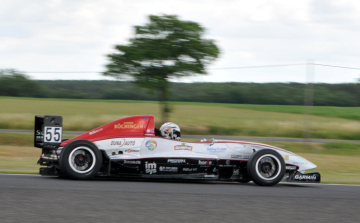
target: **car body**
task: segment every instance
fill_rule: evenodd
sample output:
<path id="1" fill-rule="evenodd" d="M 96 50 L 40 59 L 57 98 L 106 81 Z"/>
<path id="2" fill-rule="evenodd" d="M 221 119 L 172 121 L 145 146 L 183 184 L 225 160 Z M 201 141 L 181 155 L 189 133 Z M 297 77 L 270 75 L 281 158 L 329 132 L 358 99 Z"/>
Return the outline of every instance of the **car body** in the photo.
<path id="1" fill-rule="evenodd" d="M 42 149 L 42 154 L 38 163 L 46 167 L 40 167 L 40 175 L 59 175 L 82 180 L 103 176 L 114 177 L 123 177 L 173 179 L 222 180 L 230 180 L 244 183 L 252 181 L 259 185 L 272 186 L 281 181 L 294 182 L 303 182 L 320 183 L 320 173 L 305 173 L 305 171 L 316 168 L 315 164 L 293 153 L 274 146 L 244 141 L 218 140 L 202 140 L 198 142 L 186 142 L 168 139 L 159 135 L 159 130 L 155 128 L 155 120 L 153 115 L 141 115 L 122 118 L 94 129 L 71 139 L 62 139 L 62 116 L 35 116 L 35 123 L 34 145 Z"/>

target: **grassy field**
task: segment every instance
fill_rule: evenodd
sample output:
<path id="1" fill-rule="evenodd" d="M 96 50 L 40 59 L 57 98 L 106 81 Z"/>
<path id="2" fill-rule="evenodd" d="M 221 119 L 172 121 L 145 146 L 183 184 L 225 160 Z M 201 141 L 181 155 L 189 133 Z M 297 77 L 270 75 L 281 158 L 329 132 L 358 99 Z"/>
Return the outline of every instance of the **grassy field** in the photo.
<path id="1" fill-rule="evenodd" d="M 344 143 L 313 143 L 305 144 L 301 143 L 279 142 L 260 142 L 267 144 L 274 145 L 293 152 L 304 157 L 317 165 L 319 167 L 313 171 L 321 172 L 323 183 L 356 184 L 360 184 L 360 144 Z M 0 133 L 0 173 L 19 173 L 38 174 L 39 167 L 36 163 L 41 153 L 41 149 L 33 147 L 32 134 L 24 133 Z M 64 137 L 69 138 L 73 137 L 73 135 L 65 135 Z M 198 141 L 198 139 L 192 139 L 192 141 Z"/>
<path id="2" fill-rule="evenodd" d="M 279 137 L 291 137 L 302 138 L 304 122 L 310 124 L 312 138 L 343 139 L 360 140 L 360 108 L 317 107 L 313 107 L 314 116 L 309 120 L 304 119 L 302 106 L 247 105 L 200 103 L 190 103 L 172 102 L 171 106 L 173 110 L 169 119 L 179 124 L 183 134 L 199 135 L 204 134 Z M 133 115 L 148 114 L 155 115 L 157 127 L 161 126 L 160 119 L 160 108 L 157 102 L 132 101 L 76 100 L 50 99 L 36 99 L 0 97 L 0 128 L 9 129 L 33 129 L 34 115 L 62 115 L 64 120 L 64 131 L 73 130 L 86 131 L 120 118 Z M 315 170 L 322 174 L 322 183 L 360 184 L 360 145 L 349 143 L 313 143 L 267 142 L 267 144 L 274 145 L 296 153 L 310 160 L 319 167 Z M 38 173 L 39 167 L 36 163 L 42 150 L 33 147 L 33 135 L 25 133 L 0 133 L 0 173 Z M 64 138 L 71 138 L 71 135 L 65 135 Z"/>
<path id="3" fill-rule="evenodd" d="M 299 138 L 303 137 L 304 122 L 310 123 L 311 136 L 315 138 L 360 140 L 360 121 L 356 118 L 360 113 L 358 108 L 313 107 L 313 110 L 324 116 L 315 115 L 309 120 L 305 120 L 301 106 L 243 105 L 200 103 L 171 103 L 173 111 L 170 116 L 170 120 L 179 124 L 183 134 L 203 134 L 226 135 L 257 136 L 280 137 L 292 137 Z M 64 116 L 64 130 L 73 130 L 86 131 L 120 118 L 133 115 L 152 114 L 156 117 L 157 126 L 160 126 L 160 108 L 157 102 L 121 101 L 106 101 L 94 100 L 90 101 L 78 100 L 53 100 L 14 98 L 4 98 L 0 99 L 0 128 L 7 129 L 33 129 L 34 116 L 48 114 Z M 356 117 L 353 119 L 345 119 L 345 115 Z"/>

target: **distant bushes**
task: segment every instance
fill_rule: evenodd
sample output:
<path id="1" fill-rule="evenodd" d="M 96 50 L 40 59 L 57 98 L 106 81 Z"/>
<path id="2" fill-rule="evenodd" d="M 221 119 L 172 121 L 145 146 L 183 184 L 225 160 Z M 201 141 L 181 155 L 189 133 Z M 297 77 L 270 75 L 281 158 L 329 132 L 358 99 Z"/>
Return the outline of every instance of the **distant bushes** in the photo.
<path id="1" fill-rule="evenodd" d="M 5 72 L 0 72 L 0 96 L 36 97 L 57 98 L 82 99 L 109 99 L 132 100 L 150 100 L 155 101 L 159 99 L 156 93 L 137 87 L 133 82 L 111 81 L 89 81 L 83 80 L 79 81 L 61 80 L 50 81 L 40 80 L 30 80 L 24 75 L 18 73 L 12 70 Z M 304 105 L 305 84 L 297 83 L 171 83 L 169 101 L 197 102 L 230 103 L 242 104 L 287 105 Z M 333 106 L 356 107 L 360 107 L 360 86 L 355 84 L 314 84 L 314 105 L 321 106 Z"/>

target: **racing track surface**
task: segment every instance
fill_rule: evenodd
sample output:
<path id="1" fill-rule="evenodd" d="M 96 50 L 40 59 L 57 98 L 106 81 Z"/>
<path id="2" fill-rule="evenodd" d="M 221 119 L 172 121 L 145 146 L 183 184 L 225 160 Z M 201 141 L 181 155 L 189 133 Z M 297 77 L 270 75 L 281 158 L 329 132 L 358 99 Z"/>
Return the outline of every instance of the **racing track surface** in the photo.
<path id="1" fill-rule="evenodd" d="M 124 180 L 106 179 L 87 181 L 78 181 L 62 179 L 55 177 L 42 177 L 34 175 L 0 175 L 0 222 L 141 222 L 264 222 L 358 222 L 360 218 L 360 186 L 329 185 L 313 184 L 282 184 L 272 187 L 262 187 L 251 184 L 243 184 L 228 182 L 202 182 L 192 183 Z"/>

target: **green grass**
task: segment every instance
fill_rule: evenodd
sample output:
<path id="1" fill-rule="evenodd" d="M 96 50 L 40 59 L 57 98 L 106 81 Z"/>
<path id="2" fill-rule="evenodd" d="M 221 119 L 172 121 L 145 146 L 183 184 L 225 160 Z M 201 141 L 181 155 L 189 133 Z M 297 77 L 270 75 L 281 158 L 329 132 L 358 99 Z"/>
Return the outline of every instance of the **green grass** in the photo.
<path id="1" fill-rule="evenodd" d="M 174 105 L 195 105 L 206 106 L 225 107 L 232 108 L 247 109 L 259 111 L 272 112 L 288 113 L 299 114 L 304 114 L 304 106 L 290 105 L 264 105 L 242 104 L 215 103 L 194 102 L 169 102 L 169 104 Z M 323 106 L 311 106 L 311 114 L 318 116 L 331 117 L 348 119 L 355 120 L 360 120 L 360 107 L 345 107 Z M 127 100 L 116 100 L 94 99 L 72 99 L 50 98 L 32 98 L 22 97 L 20 98 L 4 96 L 0 96 L 0 101 L 3 99 L 14 99 L 42 101 L 62 101 L 85 102 L 96 102 L 119 103 L 139 103 L 156 104 L 160 103 L 157 101 L 149 101 Z"/>
<path id="2" fill-rule="evenodd" d="M 339 142 L 319 143 L 285 142 L 267 141 L 269 142 L 258 142 L 261 143 L 271 145 L 296 153 L 302 153 L 320 155 L 328 155 L 345 156 L 360 157 L 360 144 L 353 143 Z"/>
<path id="3" fill-rule="evenodd" d="M 340 107 L 320 106 L 314 106 L 310 108 L 313 115 L 319 116 L 330 117 L 341 118 L 353 120 L 360 120 L 360 107 Z M 251 105 L 245 104 L 247 105 L 233 105 L 235 106 L 228 105 L 226 106 L 237 108 L 251 109 L 252 110 L 272 112 L 290 113 L 299 114 L 304 114 L 304 106 L 295 106 L 273 105 Z"/>
<path id="4" fill-rule="evenodd" d="M 33 134 L 25 133 L 8 133 L 0 132 L 0 145 L 22 146 L 30 147 L 34 145 L 34 136 Z M 78 135 L 71 135 L 65 134 L 64 133 L 63 138 L 72 138 Z"/>
<path id="5" fill-rule="evenodd" d="M 200 103 L 172 103 L 173 111 L 170 116 L 170 120 L 179 124 L 183 134 L 194 134 L 199 135 L 203 134 L 226 135 L 257 136 L 280 137 L 292 137 L 299 138 L 303 137 L 304 118 L 303 114 L 275 112 L 272 111 L 273 106 L 259 106 L 270 111 L 262 111 L 250 109 L 246 107 L 251 105 L 239 105 Z M 128 101 L 111 101 L 111 102 L 96 100 L 92 101 L 76 100 L 54 100 L 11 98 L 0 98 L 0 128 L 7 129 L 33 129 L 34 116 L 50 114 L 63 116 L 63 122 L 64 130 L 87 131 L 117 119 L 128 116 L 144 114 L 154 114 L 157 127 L 161 126 L 160 119 L 160 107 L 158 103 L 152 102 L 151 103 Z M 311 136 L 314 138 L 337 139 L 360 140 L 360 121 L 333 117 L 313 116 L 311 119 Z M 285 111 L 288 106 L 280 106 L 279 111 Z M 351 111 L 358 108 L 340 108 Z"/>

